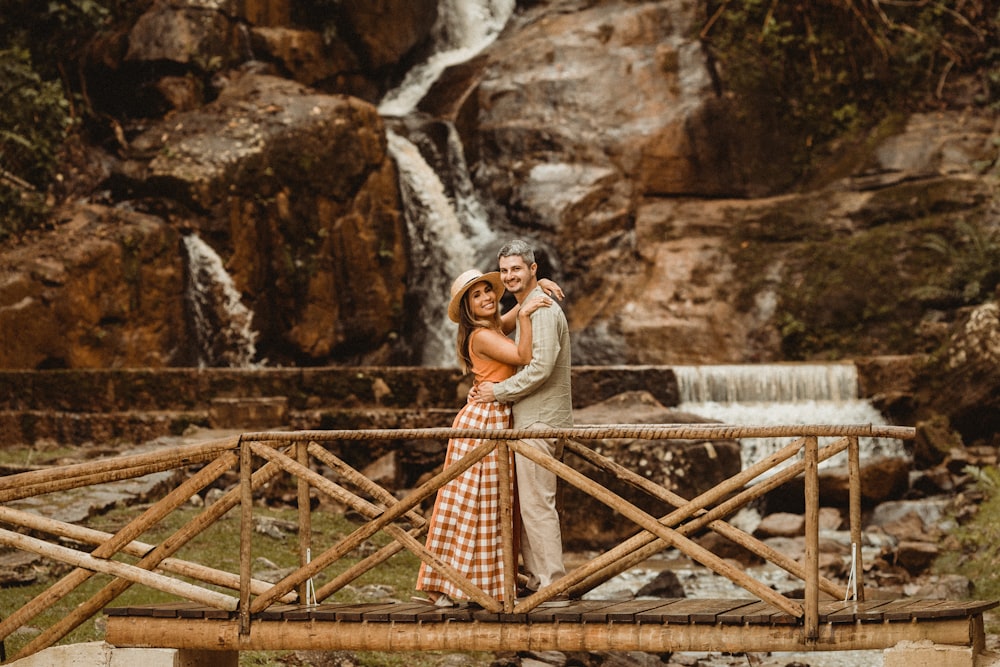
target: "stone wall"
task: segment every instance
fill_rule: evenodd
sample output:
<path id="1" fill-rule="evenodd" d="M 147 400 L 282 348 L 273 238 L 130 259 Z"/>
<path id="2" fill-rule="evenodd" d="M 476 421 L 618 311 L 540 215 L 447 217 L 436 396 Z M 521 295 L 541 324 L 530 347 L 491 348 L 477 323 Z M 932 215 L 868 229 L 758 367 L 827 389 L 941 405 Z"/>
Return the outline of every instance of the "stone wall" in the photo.
<path id="1" fill-rule="evenodd" d="M 314 368 L 223 369 L 215 368 L 60 370 L 0 370 L 0 444 L 29 443 L 44 439 L 67 444 L 118 439 L 142 441 L 161 435 L 181 433 L 188 425 L 255 430 L 274 427 L 313 428 L 407 428 L 448 426 L 465 399 L 470 380 L 456 369 L 405 367 L 328 367 Z M 627 391 L 647 390 L 664 406 L 675 406 L 679 399 L 674 371 L 664 366 L 578 367 L 573 369 L 574 402 L 579 409 Z"/>

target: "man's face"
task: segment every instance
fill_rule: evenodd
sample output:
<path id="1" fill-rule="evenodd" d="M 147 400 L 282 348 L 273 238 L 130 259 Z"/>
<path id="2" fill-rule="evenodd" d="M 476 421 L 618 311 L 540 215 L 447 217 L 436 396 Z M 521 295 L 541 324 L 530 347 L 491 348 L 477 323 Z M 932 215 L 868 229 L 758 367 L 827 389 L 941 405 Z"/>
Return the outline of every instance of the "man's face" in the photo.
<path id="1" fill-rule="evenodd" d="M 506 288 L 518 301 L 535 287 L 537 264 L 527 265 L 522 257 L 513 255 L 499 258 L 498 262 L 501 278 Z"/>

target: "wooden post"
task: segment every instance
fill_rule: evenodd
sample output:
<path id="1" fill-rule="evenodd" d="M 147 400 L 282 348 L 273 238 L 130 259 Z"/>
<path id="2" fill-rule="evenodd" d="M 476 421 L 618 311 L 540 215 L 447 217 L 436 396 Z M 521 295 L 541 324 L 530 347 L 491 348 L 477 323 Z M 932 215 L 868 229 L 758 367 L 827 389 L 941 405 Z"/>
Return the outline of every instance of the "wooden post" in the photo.
<path id="1" fill-rule="evenodd" d="M 212 607 L 229 610 L 235 609 L 237 603 L 231 596 L 206 589 L 131 565 L 111 559 L 99 558 L 71 548 L 49 543 L 42 540 L 0 528 L 0 544 L 6 544 L 22 550 L 31 552 L 78 567 L 119 577 L 165 592 L 192 600 Z"/>
<path id="2" fill-rule="evenodd" d="M 328 597 L 348 584 L 405 548 L 399 541 L 393 541 L 347 569 L 319 588 L 315 593 L 317 601 L 322 602 Z M 416 539 L 426 531 L 425 527 L 410 529 L 409 534 Z"/>
<path id="3" fill-rule="evenodd" d="M 468 594 L 471 599 L 490 611 L 501 611 L 499 603 L 487 595 L 460 572 L 440 559 L 412 536 L 396 525 L 385 525 L 383 530 L 427 563 L 437 572 Z M 311 482 L 321 492 L 336 498 L 348 498 L 351 506 L 374 521 L 381 516 L 384 510 L 361 498 L 352 495 L 342 488 L 313 471 L 302 466 L 290 458 L 267 446 L 254 444 L 254 452 L 271 461 L 276 463 L 289 473 Z M 458 465 L 468 466 L 472 463 L 466 460 L 473 455 L 471 453 L 444 471 L 449 474 Z M 302 577 L 298 575 L 304 567 L 290 576 L 293 580 L 307 581 L 308 576 Z M 290 578 L 287 577 L 276 585 L 282 587 L 287 586 Z M 486 447 L 494 447 L 493 441 L 485 440 Z M 396 505 L 395 501 L 388 506 Z M 263 604 L 258 600 L 257 605 Z"/>
<path id="4" fill-rule="evenodd" d="M 394 504 L 397 500 L 393 494 L 365 477 L 316 442 L 310 442 L 308 451 L 312 456 L 331 468 L 356 488 L 368 494 L 381 502 L 386 506 Z M 414 527 L 421 527 L 427 525 L 427 520 L 416 511 L 412 510 L 405 515 Z"/>
<path id="5" fill-rule="evenodd" d="M 811 436 L 806 438 L 805 449 L 805 478 L 804 482 L 805 506 L 805 636 L 808 640 L 815 640 L 819 637 L 818 622 L 818 559 L 819 497 L 818 468 L 818 438 Z"/>
<path id="6" fill-rule="evenodd" d="M 235 437 L 179 448 L 174 450 L 102 460 L 45 470 L 25 472 L 0 478 L 0 502 L 7 502 L 43 494 L 139 477 L 156 472 L 184 467 L 198 462 L 211 461 L 226 451 L 234 449 Z"/>
<path id="7" fill-rule="evenodd" d="M 297 493 L 299 541 L 299 558 L 300 566 L 307 565 L 311 557 L 311 510 L 310 485 L 305 478 L 297 477 Z M 309 469 L 309 457 L 308 448 L 310 443 L 303 441 L 296 444 L 297 462 L 305 468 Z M 301 603 L 308 604 L 312 602 L 309 595 L 310 584 L 307 580 L 298 587 L 299 599 Z"/>
<path id="8" fill-rule="evenodd" d="M 805 577 L 802 565 L 721 519 L 707 520 L 708 511 L 701 507 L 694 513 L 694 517 L 676 529 L 686 537 L 706 527 L 742 546 L 761 558 L 778 566 L 804 581 Z M 688 506 L 688 501 L 680 496 L 577 443 L 569 442 L 568 446 L 571 451 L 597 467 L 612 473 L 618 478 L 677 508 Z M 634 551 L 623 559 L 615 559 L 620 563 L 628 563 L 627 568 L 616 564 L 615 570 L 622 571 L 642 562 L 652 555 L 643 547 L 637 545 Z M 844 598 L 844 589 L 822 576 L 819 582 L 821 589 L 836 598 Z M 787 459 L 800 450 L 803 441 L 799 439 L 773 456 L 782 456 L 774 465 Z M 677 525 L 682 519 L 679 515 L 683 513 L 679 510 L 659 520 L 667 526 Z M 691 506 L 701 506 L 701 501 L 697 499 L 691 501 Z M 571 593 L 580 592 L 581 587 L 573 586 Z M 751 471 L 762 461 L 746 470 Z M 653 535 L 643 534 L 654 540 Z M 770 456 L 765 462 L 772 461 Z M 787 476 L 775 479 L 791 478 Z"/>
<path id="9" fill-rule="evenodd" d="M 503 609 L 505 613 L 512 613 L 516 598 L 517 568 L 517 555 L 514 551 L 512 482 L 513 474 L 512 458 L 509 447 L 505 441 L 499 441 L 497 447 L 498 466 L 500 490 L 500 515 L 503 556 L 504 584 L 504 590 Z"/>
<path id="10" fill-rule="evenodd" d="M 859 440 L 858 436 L 850 436 L 848 449 L 849 471 L 849 523 L 851 540 L 853 547 L 853 559 L 852 566 L 854 573 L 854 582 L 856 593 L 856 601 L 864 601 L 863 569 L 862 542 L 862 500 Z"/>
<path id="11" fill-rule="evenodd" d="M 113 538 L 113 534 L 40 516 L 33 513 L 0 506 L 0 521 L 69 539 L 86 544 L 100 545 Z M 159 569 L 213 585 L 238 591 L 240 586 L 239 576 L 229 572 L 176 558 L 166 558 L 159 565 Z M 154 549 L 155 545 L 137 541 L 133 541 L 122 547 L 121 552 L 137 558 L 142 558 Z M 271 583 L 253 579 L 251 583 L 251 593 L 260 594 L 270 588 Z M 280 601 L 291 604 L 296 599 L 294 595 L 290 594 Z"/>
<path id="12" fill-rule="evenodd" d="M 240 499 L 241 517 L 239 570 L 240 572 L 239 631 L 240 636 L 249 636 L 250 630 L 250 589 L 249 584 L 252 573 L 252 556 L 251 545 L 253 532 L 252 497 L 252 449 L 249 442 L 240 440 Z"/>
<path id="13" fill-rule="evenodd" d="M 655 536 L 643 531 L 594 559 L 590 564 L 601 566 L 592 574 L 582 575 L 578 569 L 566 576 L 575 583 L 569 590 L 573 593 L 581 593 L 591 589 L 615 575 L 662 551 L 667 546 Z M 767 493 L 803 473 L 805 462 L 799 461 L 774 474 L 757 484 L 738 493 L 719 505 L 692 519 L 676 530 L 685 535 L 693 534 L 715 521 L 727 516 L 755 499 L 762 497 Z M 847 441 L 841 440 L 835 444 L 824 447 L 819 456 L 821 461 L 843 451 Z M 679 508 L 659 521 L 665 525 L 670 526 L 674 525 L 681 510 Z M 804 571 L 801 566 L 789 571 L 805 580 Z M 700 504 L 702 495 L 690 502 Z M 796 448 L 802 448 L 800 441 Z"/>

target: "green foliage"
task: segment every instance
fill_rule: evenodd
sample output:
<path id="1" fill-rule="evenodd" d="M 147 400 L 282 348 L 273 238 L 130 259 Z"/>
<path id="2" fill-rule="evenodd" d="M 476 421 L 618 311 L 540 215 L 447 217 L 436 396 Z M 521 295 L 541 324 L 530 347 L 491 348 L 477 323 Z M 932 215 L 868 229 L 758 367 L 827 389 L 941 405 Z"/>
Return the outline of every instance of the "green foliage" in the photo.
<path id="1" fill-rule="evenodd" d="M 924 271 L 932 274 L 936 266 L 919 258 L 920 250 L 911 239 L 912 229 L 882 226 L 847 237 L 822 240 L 806 244 L 789 260 L 785 274 L 777 286 L 778 306 L 775 317 L 782 336 L 782 351 L 787 359 L 843 358 L 858 354 L 913 353 L 916 342 L 912 333 L 924 311 L 912 301 L 901 298 L 912 285 L 923 284 L 927 279 Z"/>
<path id="2" fill-rule="evenodd" d="M 24 49 L 8 49 L 0 51 L 0 170 L 0 204 L 6 213 L 0 221 L 0 239 L 34 226 L 44 213 L 44 193 L 56 171 L 59 151 L 69 126 L 68 105 L 60 82 L 43 80 L 33 68 L 29 52 Z"/>
<path id="3" fill-rule="evenodd" d="M 888 110 L 939 97 L 950 78 L 963 73 L 987 73 L 979 79 L 1000 80 L 1000 14 L 993 3 L 879 3 L 872 0 L 792 3 L 773 0 L 707 0 L 707 18 L 700 35 L 718 66 L 722 83 L 761 113 L 779 114 L 781 128 L 802 138 L 803 152 L 819 142 L 848 133 L 859 121 L 871 123 Z M 988 104 L 1000 101 L 1000 86 L 986 84 L 979 103 Z"/>
<path id="4" fill-rule="evenodd" d="M 46 215 L 46 196 L 55 176 L 59 153 L 73 120 L 80 120 L 71 107 L 79 83 L 68 78 L 76 74 L 84 46 L 115 17 L 130 16 L 148 4 L 147 0 L 132 2 L 125 0 L 49 0 L 41 3 L 24 0 L 0 0 L 0 110 L 0 212 L 0 240 L 38 225 Z"/>
<path id="5" fill-rule="evenodd" d="M 40 2 L 23 1 L 4 1 L 0 19 L 0 43 L 30 50 L 34 64 L 41 78 L 48 80 L 59 78 L 78 55 L 78 49 L 102 26 L 109 16 L 109 11 L 105 4 L 96 0 L 51 0 Z M 110 0 L 107 4 L 113 5 L 117 4 Z"/>
<path id="6" fill-rule="evenodd" d="M 942 269 L 932 277 L 934 281 L 911 290 L 911 296 L 933 306 L 942 307 L 951 307 L 981 303 L 992 295 L 1000 280 L 1000 234 L 997 230 L 975 225 L 964 220 L 959 220 L 949 234 L 929 233 L 924 238 L 923 247 L 939 257 Z"/>
<path id="7" fill-rule="evenodd" d="M 965 471 L 974 477 L 977 489 L 987 497 L 979 506 L 975 515 L 956 529 L 949 538 L 951 542 L 934 563 L 933 570 L 937 574 L 955 573 L 967 577 L 973 584 L 973 596 L 977 599 L 1000 599 L 1000 492 L 1000 471 L 993 466 L 982 468 L 967 467 Z M 996 628 L 986 628 L 991 632 L 997 632 Z"/>

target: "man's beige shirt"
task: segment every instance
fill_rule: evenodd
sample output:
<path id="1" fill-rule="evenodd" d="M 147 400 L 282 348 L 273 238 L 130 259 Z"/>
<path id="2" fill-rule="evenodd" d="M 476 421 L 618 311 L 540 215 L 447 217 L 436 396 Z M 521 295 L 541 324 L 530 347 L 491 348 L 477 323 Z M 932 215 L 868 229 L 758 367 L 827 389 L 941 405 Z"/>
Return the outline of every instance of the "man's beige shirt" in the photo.
<path id="1" fill-rule="evenodd" d="M 573 426 L 571 380 L 571 354 L 568 324 L 562 309 L 554 301 L 550 306 L 537 309 L 530 317 L 532 324 L 532 360 L 511 377 L 494 385 L 494 394 L 497 400 L 506 403 L 513 403 L 514 428 L 526 428 L 539 422 L 553 427 L 568 427 Z M 525 300 L 545 294 L 537 285 Z M 514 337 L 520 338 L 520 321 Z"/>

